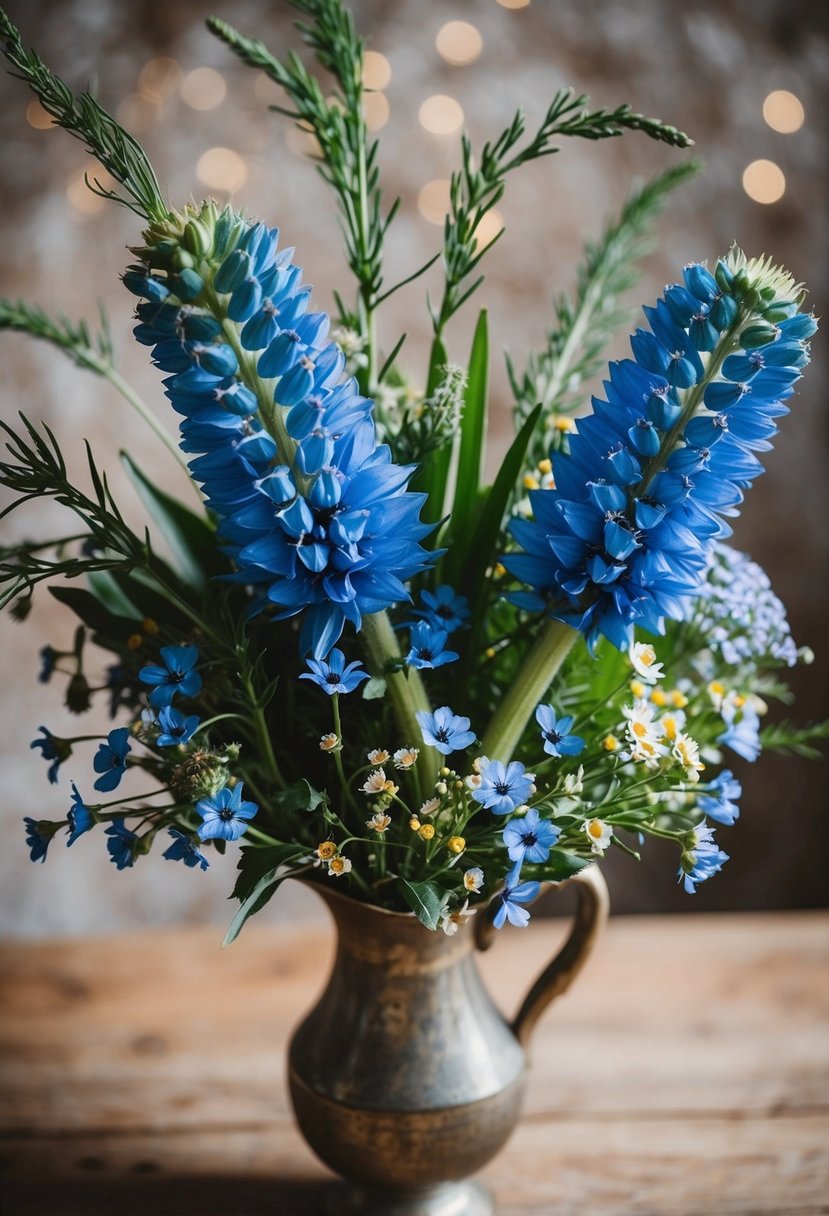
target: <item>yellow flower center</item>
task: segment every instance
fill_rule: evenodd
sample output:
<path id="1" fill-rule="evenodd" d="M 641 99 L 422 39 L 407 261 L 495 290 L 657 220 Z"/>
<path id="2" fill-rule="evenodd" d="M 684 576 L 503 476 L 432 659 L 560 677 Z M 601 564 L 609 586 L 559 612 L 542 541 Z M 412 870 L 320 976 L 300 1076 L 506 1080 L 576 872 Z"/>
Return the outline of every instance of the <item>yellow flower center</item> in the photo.
<path id="1" fill-rule="evenodd" d="M 588 835 L 595 839 L 601 838 L 603 831 L 603 823 L 599 820 L 593 820 L 588 823 L 587 830 Z"/>
<path id="2" fill-rule="evenodd" d="M 428 841 L 434 837 L 435 833 L 435 827 L 431 824 L 424 824 L 419 828 L 418 833 L 421 839 Z"/>
<path id="3" fill-rule="evenodd" d="M 336 844 L 332 841 L 324 841 L 319 844 L 316 851 L 318 856 L 323 860 L 328 861 L 335 857 L 337 850 Z"/>
<path id="4" fill-rule="evenodd" d="M 457 855 L 461 854 L 467 845 L 464 838 L 460 836 L 452 836 L 447 843 L 447 847 L 449 851 Z"/>

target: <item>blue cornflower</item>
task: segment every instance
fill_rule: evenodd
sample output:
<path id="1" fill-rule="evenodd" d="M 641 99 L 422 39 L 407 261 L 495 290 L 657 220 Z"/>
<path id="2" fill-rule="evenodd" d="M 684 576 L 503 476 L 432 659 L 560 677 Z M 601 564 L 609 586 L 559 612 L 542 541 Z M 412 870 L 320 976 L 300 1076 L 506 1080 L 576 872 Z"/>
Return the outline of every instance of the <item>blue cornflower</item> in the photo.
<path id="1" fill-rule="evenodd" d="M 760 721 L 758 713 L 750 702 L 745 702 L 739 710 L 731 702 L 727 701 L 723 705 L 721 713 L 727 729 L 717 738 L 716 742 L 728 747 L 747 762 L 754 762 L 758 757 L 762 749 L 760 738 Z"/>
<path id="2" fill-rule="evenodd" d="M 553 757 L 574 756 L 581 753 L 585 746 L 585 741 L 579 736 L 569 733 L 574 720 L 572 716 L 557 718 L 553 705 L 539 705 L 536 710 L 535 718 L 540 727 L 545 752 Z"/>
<path id="3" fill-rule="evenodd" d="M 506 876 L 505 886 L 497 898 L 498 906 L 493 917 L 493 926 L 499 930 L 507 920 L 517 927 L 526 927 L 530 919 L 530 912 L 519 905 L 532 902 L 540 893 L 540 883 L 536 881 L 518 882 L 520 865 L 516 865 Z"/>
<path id="4" fill-rule="evenodd" d="M 465 625 L 471 616 L 467 597 L 456 593 L 452 587 L 446 584 L 442 584 L 433 591 L 424 590 L 421 594 L 420 603 L 414 610 L 415 616 L 450 634 Z"/>
<path id="5" fill-rule="evenodd" d="M 163 857 L 166 859 L 183 861 L 185 865 L 191 868 L 200 867 L 203 871 L 210 867 L 207 859 L 195 846 L 190 836 L 174 828 L 169 828 L 168 833 L 173 839 L 173 843 L 163 852 Z"/>
<path id="6" fill-rule="evenodd" d="M 741 784 L 729 769 L 724 769 L 708 786 L 706 792 L 698 794 L 697 801 L 699 808 L 707 817 L 727 826 L 733 825 L 740 813 L 736 800 L 740 798 L 742 793 Z"/>
<path id="7" fill-rule="evenodd" d="M 729 857 L 715 842 L 712 829 L 703 823 L 694 830 L 691 841 L 682 854 L 678 875 L 679 879 L 684 881 L 684 886 L 687 893 L 694 894 L 697 884 L 706 880 L 720 871 Z"/>
<path id="8" fill-rule="evenodd" d="M 117 788 L 126 769 L 126 758 L 131 749 L 129 727 L 115 729 L 109 733 L 106 741 L 100 744 L 93 761 L 94 772 L 102 774 L 94 784 L 94 789 L 103 792 L 109 792 Z"/>
<path id="9" fill-rule="evenodd" d="M 345 654 L 337 648 L 333 648 L 330 653 L 327 660 L 308 659 L 307 664 L 312 671 L 300 675 L 299 679 L 307 679 L 314 682 L 330 695 L 350 693 L 356 689 L 361 681 L 368 679 L 369 675 L 362 667 L 359 660 L 346 664 Z"/>
<path id="10" fill-rule="evenodd" d="M 495 814 L 509 814 L 528 801 L 533 792 L 534 776 L 526 772 L 525 767 L 521 762 L 511 761 L 505 766 L 501 761 L 482 758 L 479 767 L 481 783 L 472 793 L 472 798 Z"/>
<path id="11" fill-rule="evenodd" d="M 545 862 L 549 857 L 551 847 L 555 845 L 562 831 L 548 820 L 542 820 L 538 812 L 532 808 L 522 817 L 509 822 L 503 832 L 503 840 L 507 848 L 510 859 L 520 865 L 525 862 L 536 863 Z"/>
<path id="12" fill-rule="evenodd" d="M 427 621 L 419 621 L 413 626 L 410 636 L 410 649 L 404 660 L 407 665 L 419 669 L 439 667 L 457 660 L 459 656 L 457 652 L 445 649 L 448 639 L 448 634 L 445 629 L 437 628 Z"/>
<path id="13" fill-rule="evenodd" d="M 61 656 L 59 652 L 49 644 L 41 648 L 39 654 L 41 665 L 38 677 L 38 681 L 45 684 L 49 682 L 55 670 L 57 662 Z"/>
<path id="14" fill-rule="evenodd" d="M 149 703 L 156 708 L 169 706 L 177 693 L 189 698 L 198 694 L 202 686 L 202 678 L 194 669 L 199 657 L 199 650 L 194 644 L 171 647 L 162 647 L 160 653 L 163 665 L 146 665 L 139 671 L 139 678 L 145 684 L 153 686 L 149 696 Z"/>
<path id="15" fill-rule="evenodd" d="M 31 742 L 30 748 L 41 748 L 43 759 L 51 762 L 47 772 L 49 782 L 55 785 L 58 781 L 58 771 L 61 764 L 72 755 L 72 745 L 68 740 L 55 736 L 42 725 L 39 729 L 44 737 L 40 739 L 36 739 Z"/>
<path id="16" fill-rule="evenodd" d="M 421 729 L 424 742 L 444 755 L 448 755 L 453 752 L 463 750 L 475 742 L 476 736 L 469 728 L 470 720 L 466 716 L 455 715 L 449 707 L 445 706 L 437 709 L 432 713 L 421 711 L 416 712 L 416 717 Z"/>
<path id="17" fill-rule="evenodd" d="M 72 783 L 72 804 L 67 815 L 70 834 L 67 840 L 67 847 L 71 846 L 78 838 L 93 827 L 95 822 L 94 816 L 83 800 L 74 783 Z"/>
<path id="18" fill-rule="evenodd" d="M 24 823 L 26 831 L 26 843 L 30 850 L 30 858 L 33 862 L 45 860 L 49 844 L 59 825 L 46 821 L 38 821 L 30 817 L 24 817 Z"/>
<path id="19" fill-rule="evenodd" d="M 107 841 L 107 849 L 113 862 L 119 871 L 133 866 L 135 859 L 135 847 L 139 839 L 138 835 L 125 826 L 124 818 L 114 820 L 106 830 L 105 835 L 109 837 Z"/>
<path id="20" fill-rule="evenodd" d="M 249 827 L 248 821 L 255 816 L 259 809 L 256 803 L 242 800 L 243 786 L 241 782 L 231 789 L 226 787 L 208 798 L 200 800 L 196 805 L 196 811 L 204 820 L 198 831 L 199 839 L 204 840 L 217 838 L 232 841 L 237 840 Z"/>
<path id="21" fill-rule="evenodd" d="M 156 745 L 160 747 L 183 745 L 188 743 L 198 728 L 201 720 L 195 715 L 185 717 L 180 711 L 170 706 L 166 706 L 160 709 L 158 716 L 158 721 L 161 731 L 155 741 Z"/>

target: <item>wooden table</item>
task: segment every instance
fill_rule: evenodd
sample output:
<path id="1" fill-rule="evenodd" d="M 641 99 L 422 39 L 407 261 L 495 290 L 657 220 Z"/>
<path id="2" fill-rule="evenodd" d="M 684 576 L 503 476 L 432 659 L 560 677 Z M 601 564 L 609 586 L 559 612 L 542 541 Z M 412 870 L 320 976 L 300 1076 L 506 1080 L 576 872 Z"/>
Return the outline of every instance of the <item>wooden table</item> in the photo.
<path id="1" fill-rule="evenodd" d="M 829 914 L 617 918 L 577 986 L 544 1017 L 537 1035 L 525 1117 L 509 1146 L 483 1175 L 497 1196 L 500 1216 L 772 1216 L 829 1214 Z M 2 949 L 2 1214 L 10 1216 L 318 1216 L 331 1177 L 306 1148 L 292 1125 L 284 1087 L 284 1052 L 290 1029 L 326 977 L 331 938 L 317 928 L 287 933 L 262 924 L 249 927 L 231 950 L 219 951 L 217 929 L 164 931 L 124 937 L 8 945 Z M 510 929 L 481 963 L 493 988 L 510 1008 L 564 930 L 560 921 L 535 922 L 527 933 Z"/>

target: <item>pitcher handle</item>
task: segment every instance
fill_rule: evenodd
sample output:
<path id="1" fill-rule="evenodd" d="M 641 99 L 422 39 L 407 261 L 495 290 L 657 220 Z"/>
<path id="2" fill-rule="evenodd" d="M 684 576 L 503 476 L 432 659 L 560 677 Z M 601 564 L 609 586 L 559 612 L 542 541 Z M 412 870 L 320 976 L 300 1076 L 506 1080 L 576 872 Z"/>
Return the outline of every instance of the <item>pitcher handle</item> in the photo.
<path id="1" fill-rule="evenodd" d="M 540 1016 L 553 1000 L 567 991 L 587 960 L 607 919 L 609 908 L 609 893 L 603 876 L 597 865 L 590 865 L 569 879 L 555 885 L 560 888 L 571 883 L 576 885 L 578 900 L 574 921 L 569 937 L 558 953 L 537 979 L 527 994 L 511 1026 L 514 1033 L 522 1046 L 526 1046 Z M 493 943 L 496 931 L 489 916 L 476 917 L 475 931 L 477 948 L 482 951 L 488 950 Z"/>

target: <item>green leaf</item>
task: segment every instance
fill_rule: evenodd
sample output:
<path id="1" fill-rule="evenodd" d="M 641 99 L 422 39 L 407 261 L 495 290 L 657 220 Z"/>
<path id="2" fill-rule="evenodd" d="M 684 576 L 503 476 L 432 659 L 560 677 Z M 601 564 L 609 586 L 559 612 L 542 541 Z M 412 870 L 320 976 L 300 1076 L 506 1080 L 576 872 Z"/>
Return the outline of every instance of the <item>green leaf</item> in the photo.
<path id="1" fill-rule="evenodd" d="M 142 619 L 144 615 L 129 598 L 116 581 L 111 573 L 104 571 L 93 571 L 88 574 L 88 582 L 92 595 L 113 615 L 133 620 Z"/>
<path id="2" fill-rule="evenodd" d="M 424 926 L 433 931 L 437 929 L 445 899 L 445 894 L 442 889 L 432 882 L 411 882 L 402 878 L 398 878 L 398 885 L 404 900 Z"/>
<path id="3" fill-rule="evenodd" d="M 477 323 L 470 356 L 462 419 L 457 474 L 451 520 L 452 546 L 444 561 L 446 577 L 453 584 L 464 563 L 466 552 L 465 542 L 470 539 L 478 498 L 484 456 L 489 385 L 489 344 L 487 311 L 482 309 Z"/>
<path id="4" fill-rule="evenodd" d="M 572 877 L 591 864 L 591 860 L 580 857 L 561 849 L 552 848 L 548 859 L 543 866 L 544 881 L 561 882 Z"/>
<path id="5" fill-rule="evenodd" d="M 265 875 L 255 884 L 250 893 L 243 902 L 233 918 L 221 946 L 226 947 L 236 939 L 247 920 L 267 904 L 283 881 L 297 871 L 293 870 L 288 870 L 281 874 L 271 873 Z"/>
<path id="6" fill-rule="evenodd" d="M 127 453 L 121 452 L 121 460 L 144 505 L 156 523 L 171 552 L 176 573 L 185 584 L 202 593 L 207 589 L 209 575 L 221 572 L 224 567 L 216 542 L 215 532 L 208 522 L 175 499 L 157 488 L 137 466 Z"/>
<path id="7" fill-rule="evenodd" d="M 380 699 L 385 695 L 387 687 L 387 682 L 384 676 L 373 676 L 363 686 L 362 698 L 365 700 L 371 700 Z"/>
<path id="8" fill-rule="evenodd" d="M 273 846 L 251 845 L 242 847 L 237 867 L 239 872 L 231 897 L 244 901 L 251 893 L 260 880 L 274 874 L 278 869 L 289 861 L 297 859 L 307 852 L 294 844 L 278 844 Z"/>
<path id="9" fill-rule="evenodd" d="M 59 586 L 49 586 L 49 591 L 54 598 L 71 609 L 80 620 L 94 633 L 113 640 L 118 639 L 123 640 L 125 632 L 125 617 L 108 610 L 95 595 L 88 591 L 78 588 Z M 136 614 L 133 621 L 138 619 Z"/>
<path id="10" fill-rule="evenodd" d="M 301 778 L 299 781 L 272 796 L 272 801 L 279 810 L 286 813 L 301 811 L 311 812 L 327 800 L 325 795 L 311 786 L 307 780 Z"/>
<path id="11" fill-rule="evenodd" d="M 427 494 L 426 515 L 430 522 L 437 522 L 443 514 L 447 483 L 453 445 L 448 443 L 442 447 L 431 452 L 413 477 L 410 484 L 413 490 Z M 432 396 L 441 379 L 442 370 L 448 362 L 448 355 L 442 342 L 437 337 L 433 342 L 431 350 L 425 395 L 427 399 Z M 425 544 L 435 544 L 435 534 L 430 538 L 426 538 Z"/>

